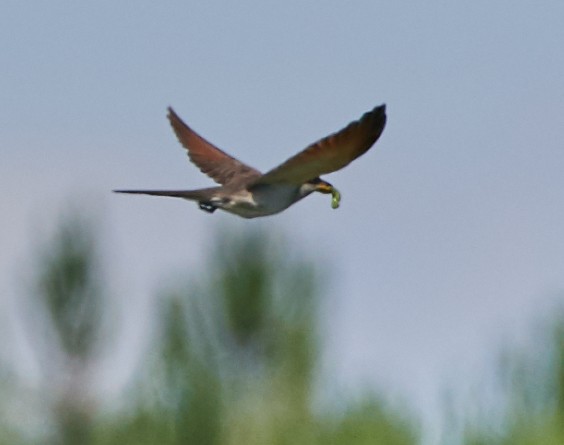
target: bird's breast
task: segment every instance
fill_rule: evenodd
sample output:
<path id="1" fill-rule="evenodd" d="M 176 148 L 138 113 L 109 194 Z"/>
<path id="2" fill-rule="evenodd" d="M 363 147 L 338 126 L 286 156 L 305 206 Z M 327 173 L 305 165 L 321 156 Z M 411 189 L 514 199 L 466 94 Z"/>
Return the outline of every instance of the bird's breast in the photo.
<path id="1" fill-rule="evenodd" d="M 224 210 L 246 218 L 252 218 L 270 215 L 278 213 L 284 210 L 303 197 L 299 193 L 299 187 L 285 184 L 263 185 L 253 188 L 252 191 L 244 190 L 230 195 L 220 206 Z"/>

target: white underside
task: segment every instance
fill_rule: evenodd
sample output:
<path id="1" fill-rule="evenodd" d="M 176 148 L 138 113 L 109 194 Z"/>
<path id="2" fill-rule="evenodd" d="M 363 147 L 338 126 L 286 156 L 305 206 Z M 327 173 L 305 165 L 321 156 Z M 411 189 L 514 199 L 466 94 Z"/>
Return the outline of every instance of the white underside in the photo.
<path id="1" fill-rule="evenodd" d="M 291 185 L 281 185 L 271 186 L 261 188 L 254 190 L 252 194 L 246 190 L 237 193 L 229 196 L 230 200 L 225 203 L 219 196 L 216 200 L 212 198 L 212 203 L 221 209 L 245 218 L 253 218 L 271 215 L 281 212 L 305 196 L 310 193 L 303 194 L 298 187 Z"/>

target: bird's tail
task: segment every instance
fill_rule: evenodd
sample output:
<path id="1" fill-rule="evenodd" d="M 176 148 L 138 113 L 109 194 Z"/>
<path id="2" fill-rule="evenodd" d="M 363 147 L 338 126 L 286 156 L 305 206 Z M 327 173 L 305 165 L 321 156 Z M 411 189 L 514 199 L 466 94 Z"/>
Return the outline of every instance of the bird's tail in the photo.
<path id="1" fill-rule="evenodd" d="M 210 188 L 193 190 L 112 190 L 116 193 L 133 194 L 140 194 L 158 196 L 176 197 L 185 199 L 190 200 L 203 201 L 207 201 L 212 198 L 215 192 L 219 187 L 214 187 Z"/>

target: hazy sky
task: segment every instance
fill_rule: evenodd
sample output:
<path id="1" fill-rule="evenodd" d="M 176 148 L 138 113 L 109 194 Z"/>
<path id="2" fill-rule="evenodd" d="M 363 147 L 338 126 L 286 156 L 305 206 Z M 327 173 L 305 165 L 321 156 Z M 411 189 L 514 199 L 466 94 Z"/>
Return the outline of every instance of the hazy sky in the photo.
<path id="1" fill-rule="evenodd" d="M 386 2 L 374 1 L 240 1 L 4 2 L 0 15 L 0 217 L 0 292 L 11 308 L 30 263 L 30 247 L 56 223 L 56 215 L 70 201 L 82 199 L 100 215 L 115 289 L 131 300 L 130 337 L 136 337 L 144 327 L 146 300 L 169 278 L 202 266 L 217 228 L 272 227 L 295 241 L 296 248 L 330 268 L 332 294 L 326 309 L 326 333 L 331 352 L 330 372 L 346 383 L 374 382 L 399 389 L 418 402 L 431 403 L 446 375 L 478 375 L 488 366 L 499 343 L 520 335 L 564 289 L 564 3 L 560 1 Z M 189 164 L 164 117 L 169 104 L 201 134 L 249 164 L 265 171 L 317 139 L 336 130 L 383 101 L 388 105 L 388 125 L 377 147 L 345 170 L 326 177 L 344 193 L 340 210 L 331 210 L 329 196 L 312 196 L 278 216 L 248 222 L 218 211 L 211 216 L 180 200 L 116 196 L 108 192 L 113 188 L 206 186 L 213 184 Z M 12 336 L 14 323 L 8 319 L 0 333 Z"/>

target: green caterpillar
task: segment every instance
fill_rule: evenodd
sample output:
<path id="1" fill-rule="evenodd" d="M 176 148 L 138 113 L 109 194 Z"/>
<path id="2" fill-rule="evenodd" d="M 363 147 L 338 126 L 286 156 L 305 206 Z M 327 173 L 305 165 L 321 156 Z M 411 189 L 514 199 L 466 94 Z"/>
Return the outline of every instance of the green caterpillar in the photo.
<path id="1" fill-rule="evenodd" d="M 340 192 L 335 188 L 333 186 L 332 190 L 331 195 L 332 193 L 332 200 L 331 205 L 333 209 L 337 209 L 338 208 L 340 204 L 341 196 Z"/>

